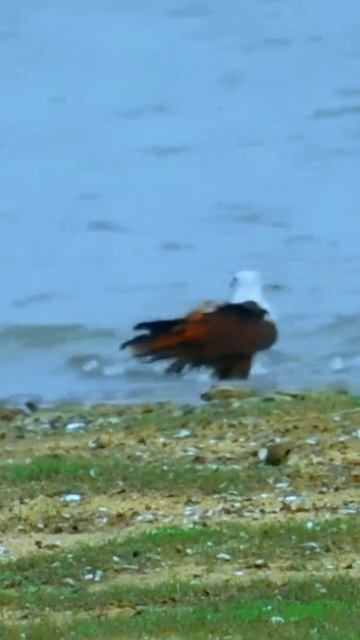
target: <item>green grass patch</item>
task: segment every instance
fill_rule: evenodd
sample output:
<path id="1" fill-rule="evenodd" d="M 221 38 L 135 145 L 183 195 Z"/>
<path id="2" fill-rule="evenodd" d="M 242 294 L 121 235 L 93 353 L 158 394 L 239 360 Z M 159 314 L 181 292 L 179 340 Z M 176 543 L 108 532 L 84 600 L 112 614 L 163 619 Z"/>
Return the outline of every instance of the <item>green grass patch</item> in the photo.
<path id="1" fill-rule="evenodd" d="M 231 489 L 241 493 L 264 490 L 269 487 L 269 481 L 277 477 L 284 479 L 281 471 L 267 466 L 255 465 L 247 469 L 245 473 L 240 473 L 239 468 L 226 465 L 196 464 L 167 457 L 157 460 L 146 460 L 140 459 L 129 461 L 123 456 L 116 456 L 108 454 L 94 457 L 56 456 L 42 456 L 34 459 L 29 463 L 0 465 L 0 486 L 1 495 L 18 490 L 22 498 L 32 498 L 42 494 L 48 496 L 61 495 L 67 492 L 76 491 L 89 495 L 99 493 L 107 493 L 116 487 L 118 482 L 124 483 L 126 487 L 132 490 L 175 490 L 179 492 L 186 490 L 198 491 L 205 494 L 220 493 Z"/>
<path id="2" fill-rule="evenodd" d="M 356 640 L 359 620 L 358 605 L 356 600 L 345 601 L 341 594 L 335 595 L 343 585 L 327 583 L 328 596 L 322 599 L 317 595 L 312 600 L 293 599 L 290 594 L 277 595 L 273 593 L 265 598 L 257 597 L 264 587 L 254 585 L 246 590 L 240 590 L 229 595 L 226 588 L 206 601 L 197 600 L 198 593 L 190 589 L 193 601 L 190 603 L 179 601 L 179 589 L 172 602 L 153 605 L 151 591 L 147 593 L 146 605 L 134 610 L 134 617 L 124 619 L 121 613 L 121 602 L 118 616 L 111 620 L 107 619 L 106 610 L 103 604 L 99 601 L 97 613 L 82 612 L 81 616 L 68 613 L 59 626 L 51 615 L 45 614 L 39 622 L 34 624 L 28 623 L 24 629 L 26 640 L 41 640 L 50 637 L 55 640 L 65 637 L 74 640 L 89 638 L 180 638 L 189 637 L 202 640 L 206 638 L 236 640 L 258 640 L 258 638 L 306 640 L 313 638 L 320 640 Z M 19 628 L 0 625 L 1 637 L 10 640 L 16 637 L 15 632 L 19 633 Z M 311 583 L 304 582 L 301 589 L 305 595 L 314 590 Z"/>
<path id="3" fill-rule="evenodd" d="M 0 606 L 20 610 L 30 611 L 34 614 L 43 614 L 46 610 L 55 611 L 91 612 L 95 609 L 105 610 L 109 605 L 126 606 L 137 608 L 151 607 L 155 610 L 172 609 L 176 607 L 201 606 L 210 606 L 215 608 L 219 602 L 252 606 L 254 602 L 272 601 L 276 606 L 291 603 L 296 607 L 300 604 L 309 605 L 314 602 L 332 601 L 340 606 L 352 608 L 357 605 L 360 598 L 360 582 L 353 578 L 339 576 L 335 578 L 325 578 L 318 580 L 292 580 L 281 586 L 275 586 L 268 578 L 260 577 L 248 585 L 244 585 L 237 579 L 209 583 L 206 579 L 199 581 L 161 582 L 152 586 L 141 586 L 141 576 L 138 584 L 105 583 L 94 590 L 91 585 L 83 584 L 71 587 L 29 585 L 16 589 L 0 589 Z"/>
<path id="4" fill-rule="evenodd" d="M 27 464 L 16 464 L 9 466 L 3 466 L 0 471 L 0 482 L 19 483 L 37 482 L 50 480 L 61 477 L 66 482 L 69 477 L 88 478 L 89 472 L 93 466 L 89 460 L 79 460 L 71 462 L 64 458 L 59 458 L 55 457 L 42 457 L 34 460 Z"/>
<path id="5" fill-rule="evenodd" d="M 97 545 L 78 545 L 69 552 L 59 551 L 29 556 L 8 562 L 4 565 L 0 574 L 0 588 L 11 588 L 29 585 L 64 585 L 64 581 L 70 578 L 81 584 L 86 574 L 92 571 L 102 570 L 107 576 L 116 574 L 120 563 L 138 565 L 139 570 L 165 566 L 169 568 L 190 560 L 195 565 L 210 568 L 224 565 L 224 560 L 216 555 L 225 553 L 230 555 L 230 561 L 234 567 L 251 568 L 254 560 L 261 558 L 270 564 L 283 559 L 291 562 L 291 568 L 299 570 L 309 565 L 330 550 L 336 553 L 349 551 L 353 553 L 360 552 L 360 517 L 352 517 L 348 519 L 320 523 L 314 529 L 308 530 L 304 523 L 261 525 L 228 525 L 220 527 L 210 527 L 196 526 L 184 528 L 179 527 L 154 529 L 120 540 L 115 538 Z"/>

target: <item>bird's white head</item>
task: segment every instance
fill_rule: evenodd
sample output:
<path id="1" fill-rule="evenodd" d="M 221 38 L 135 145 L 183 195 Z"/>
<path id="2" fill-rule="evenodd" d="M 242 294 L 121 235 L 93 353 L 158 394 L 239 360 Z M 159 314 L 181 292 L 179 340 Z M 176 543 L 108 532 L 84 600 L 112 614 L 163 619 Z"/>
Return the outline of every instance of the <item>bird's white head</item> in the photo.
<path id="1" fill-rule="evenodd" d="M 270 315 L 272 315 L 270 306 L 266 300 L 263 293 L 263 285 L 260 273 L 256 271 L 247 270 L 243 270 L 233 274 L 230 283 L 232 291 L 231 303 L 239 303 L 247 301 L 253 301 L 263 308 L 267 310 Z"/>

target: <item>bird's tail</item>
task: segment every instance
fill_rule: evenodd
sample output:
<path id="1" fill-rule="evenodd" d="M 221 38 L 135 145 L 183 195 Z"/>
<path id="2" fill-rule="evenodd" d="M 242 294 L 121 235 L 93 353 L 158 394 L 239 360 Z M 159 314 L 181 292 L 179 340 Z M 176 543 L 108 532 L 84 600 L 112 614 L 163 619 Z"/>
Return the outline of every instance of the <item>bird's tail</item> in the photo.
<path id="1" fill-rule="evenodd" d="M 120 349 L 124 349 L 130 346 L 135 356 L 151 356 L 152 358 L 165 357 L 169 357 L 168 353 L 160 353 L 159 346 L 161 347 L 162 339 L 164 339 L 163 347 L 167 350 L 168 340 L 173 329 L 181 323 L 182 319 L 172 319 L 170 320 L 164 320 L 141 322 L 134 327 L 134 330 L 147 331 L 147 333 L 143 333 L 131 339 L 124 342 L 120 345 Z"/>

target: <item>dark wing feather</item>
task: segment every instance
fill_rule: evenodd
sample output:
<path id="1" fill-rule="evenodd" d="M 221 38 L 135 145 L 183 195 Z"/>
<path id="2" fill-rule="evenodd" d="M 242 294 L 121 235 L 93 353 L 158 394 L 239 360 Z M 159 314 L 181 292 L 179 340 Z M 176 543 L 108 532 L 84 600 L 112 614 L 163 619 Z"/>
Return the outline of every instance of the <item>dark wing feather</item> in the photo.
<path id="1" fill-rule="evenodd" d="M 158 334 L 172 329 L 178 324 L 182 322 L 182 318 L 178 319 L 150 321 L 138 323 L 134 328 L 134 330 L 148 330 L 152 334 Z"/>
<path id="2" fill-rule="evenodd" d="M 161 320 L 142 322 L 134 326 L 134 330 L 145 330 L 149 332 L 148 334 L 142 334 L 122 343 L 119 348 L 122 349 L 129 347 L 133 347 L 136 351 L 136 346 L 140 347 L 149 343 L 150 340 L 155 337 L 172 330 L 174 328 L 180 323 L 182 322 L 182 319 L 173 319 L 171 320 Z"/>
<path id="3" fill-rule="evenodd" d="M 222 305 L 217 308 L 217 311 L 221 311 L 223 313 L 237 316 L 245 320 L 254 319 L 263 319 L 267 313 L 266 309 L 263 308 L 253 301 L 245 301 L 241 303 L 229 303 Z"/>

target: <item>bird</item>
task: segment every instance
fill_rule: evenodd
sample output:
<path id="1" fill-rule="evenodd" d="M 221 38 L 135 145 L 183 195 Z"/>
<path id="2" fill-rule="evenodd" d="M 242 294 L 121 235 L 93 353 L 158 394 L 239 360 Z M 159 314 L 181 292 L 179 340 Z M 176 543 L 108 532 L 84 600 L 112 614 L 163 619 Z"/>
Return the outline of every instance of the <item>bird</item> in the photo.
<path id="1" fill-rule="evenodd" d="M 209 367 L 216 378 L 223 380 L 249 378 L 253 356 L 258 352 L 270 348 L 278 339 L 278 331 L 273 313 L 264 297 L 261 276 L 257 271 L 243 270 L 233 274 L 230 283 L 232 294 L 229 301 L 221 302 L 207 301 L 182 317 L 141 322 L 135 326 L 133 330 L 145 332 L 122 343 L 120 349 L 129 348 L 134 356 L 147 361 L 171 360 L 165 372 L 179 374 L 187 368 Z"/>

